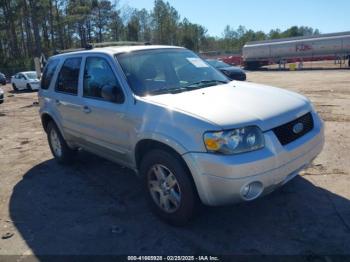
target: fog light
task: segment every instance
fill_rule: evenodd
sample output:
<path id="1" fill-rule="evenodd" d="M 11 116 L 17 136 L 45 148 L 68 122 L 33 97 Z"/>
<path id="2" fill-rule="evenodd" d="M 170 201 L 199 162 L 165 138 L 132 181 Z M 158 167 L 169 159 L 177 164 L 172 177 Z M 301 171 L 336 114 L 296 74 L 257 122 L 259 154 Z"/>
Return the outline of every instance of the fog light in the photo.
<path id="1" fill-rule="evenodd" d="M 261 182 L 257 181 L 253 182 L 252 182 L 246 185 L 241 188 L 241 195 L 244 200 L 249 201 L 255 199 L 260 196 L 263 191 L 263 185 Z"/>
<path id="2" fill-rule="evenodd" d="M 250 184 L 247 184 L 247 185 L 243 187 L 241 192 L 242 196 L 246 198 L 248 196 L 250 189 Z"/>

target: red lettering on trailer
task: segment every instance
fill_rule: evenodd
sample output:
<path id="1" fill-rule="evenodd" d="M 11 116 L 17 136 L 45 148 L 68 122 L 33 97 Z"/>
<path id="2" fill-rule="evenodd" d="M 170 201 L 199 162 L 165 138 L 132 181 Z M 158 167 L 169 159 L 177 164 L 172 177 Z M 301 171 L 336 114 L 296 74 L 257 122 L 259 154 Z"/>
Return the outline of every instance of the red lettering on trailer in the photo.
<path id="1" fill-rule="evenodd" d="M 312 46 L 311 45 L 303 44 L 299 44 L 297 45 L 296 46 L 296 51 L 298 52 L 302 52 L 312 50 Z"/>

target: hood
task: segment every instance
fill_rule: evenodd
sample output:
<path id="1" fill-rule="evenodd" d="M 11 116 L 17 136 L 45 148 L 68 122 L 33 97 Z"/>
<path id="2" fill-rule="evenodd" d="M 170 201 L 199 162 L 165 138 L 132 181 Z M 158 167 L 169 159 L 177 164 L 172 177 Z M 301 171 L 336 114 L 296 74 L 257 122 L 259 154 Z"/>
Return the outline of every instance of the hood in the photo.
<path id="1" fill-rule="evenodd" d="M 174 94 L 168 94 L 144 97 L 145 100 L 151 102 L 159 104 L 174 110 L 182 111 L 195 117 L 206 120 L 219 126 L 223 129 L 227 129 L 253 125 L 257 125 L 264 131 L 271 129 L 275 127 L 293 120 L 311 111 L 311 105 L 308 99 L 303 96 L 296 93 L 277 88 L 252 83 L 242 82 L 232 82 L 227 84 Z"/>

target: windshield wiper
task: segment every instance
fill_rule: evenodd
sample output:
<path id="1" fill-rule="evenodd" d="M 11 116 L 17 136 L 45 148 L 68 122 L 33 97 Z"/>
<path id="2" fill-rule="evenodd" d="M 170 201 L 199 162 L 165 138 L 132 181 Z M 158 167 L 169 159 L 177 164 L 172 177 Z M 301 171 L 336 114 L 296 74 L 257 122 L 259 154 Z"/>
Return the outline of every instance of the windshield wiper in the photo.
<path id="1" fill-rule="evenodd" d="M 188 89 L 181 87 L 177 87 L 179 88 L 163 88 L 155 90 L 149 92 L 149 94 L 155 95 L 160 94 L 164 94 L 169 93 L 174 94 L 183 92 L 187 90 Z"/>
<path id="2" fill-rule="evenodd" d="M 225 84 L 229 82 L 225 81 L 217 80 L 203 80 L 201 81 L 195 82 L 182 87 L 166 88 L 162 88 L 148 92 L 148 94 L 155 95 L 171 93 L 171 94 L 175 94 L 183 92 L 190 91 L 195 89 L 199 89 L 205 87 L 207 87 L 215 85 L 219 83 L 221 84 L 221 83 Z"/>
<path id="3" fill-rule="evenodd" d="M 185 88 L 188 90 L 198 89 L 200 88 L 212 86 L 218 84 L 225 84 L 229 83 L 227 81 L 217 80 L 200 80 L 202 81 L 194 82 L 189 84 L 184 87 Z"/>

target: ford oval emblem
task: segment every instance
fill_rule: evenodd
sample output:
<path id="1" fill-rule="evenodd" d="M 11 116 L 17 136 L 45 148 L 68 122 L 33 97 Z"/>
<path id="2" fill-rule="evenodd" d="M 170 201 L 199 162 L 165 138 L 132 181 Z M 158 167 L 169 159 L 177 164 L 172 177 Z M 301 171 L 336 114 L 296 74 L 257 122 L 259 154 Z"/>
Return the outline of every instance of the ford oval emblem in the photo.
<path id="1" fill-rule="evenodd" d="M 300 133 L 304 130 L 304 126 L 303 123 L 298 123 L 293 126 L 293 131 L 295 134 L 299 134 Z"/>

